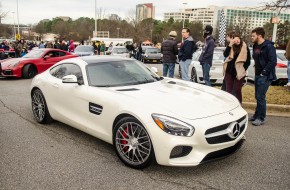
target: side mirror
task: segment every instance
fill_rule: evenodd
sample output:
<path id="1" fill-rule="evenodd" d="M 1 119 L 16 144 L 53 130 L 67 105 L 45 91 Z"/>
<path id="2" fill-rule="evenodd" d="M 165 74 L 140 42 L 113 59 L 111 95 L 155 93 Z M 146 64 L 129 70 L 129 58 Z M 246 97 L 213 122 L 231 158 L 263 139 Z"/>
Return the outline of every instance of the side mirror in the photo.
<path id="1" fill-rule="evenodd" d="M 156 73 L 158 73 L 158 69 L 155 67 L 151 67 L 151 70 Z"/>
<path id="2" fill-rule="evenodd" d="M 78 81 L 76 76 L 74 75 L 66 75 L 68 76 L 64 76 L 62 79 L 62 83 L 74 83 L 78 84 Z"/>
<path id="3" fill-rule="evenodd" d="M 44 60 L 46 60 L 51 57 L 49 55 L 45 55 L 47 56 L 44 56 Z"/>

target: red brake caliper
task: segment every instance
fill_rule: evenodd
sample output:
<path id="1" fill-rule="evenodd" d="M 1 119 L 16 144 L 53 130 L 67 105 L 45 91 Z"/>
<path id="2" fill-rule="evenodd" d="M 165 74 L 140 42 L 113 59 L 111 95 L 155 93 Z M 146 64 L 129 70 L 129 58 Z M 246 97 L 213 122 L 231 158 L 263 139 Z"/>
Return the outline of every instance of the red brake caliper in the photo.
<path id="1" fill-rule="evenodd" d="M 122 134 L 124 138 L 128 138 L 127 134 L 128 132 L 128 127 L 126 127 L 124 131 L 123 130 Z M 126 145 L 128 142 L 125 140 L 121 140 L 121 144 L 124 145 Z M 128 152 L 126 151 L 130 148 L 128 146 L 124 146 L 123 151 Z"/>

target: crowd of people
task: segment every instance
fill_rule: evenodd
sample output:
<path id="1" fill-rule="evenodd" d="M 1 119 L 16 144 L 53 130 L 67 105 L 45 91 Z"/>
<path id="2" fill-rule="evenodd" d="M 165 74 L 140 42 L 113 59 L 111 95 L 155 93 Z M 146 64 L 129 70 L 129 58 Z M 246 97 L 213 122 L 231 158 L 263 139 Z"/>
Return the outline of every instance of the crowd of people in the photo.
<path id="1" fill-rule="evenodd" d="M 251 56 L 253 57 L 255 64 L 255 97 L 257 101 L 255 112 L 252 118 L 248 119 L 256 126 L 260 126 L 265 123 L 266 113 L 266 95 L 269 87 L 272 81 L 276 80 L 276 72 L 275 68 L 277 63 L 277 59 L 276 50 L 273 42 L 265 39 L 265 32 L 263 28 L 259 27 L 252 31 L 253 54 L 251 55 L 249 48 L 238 33 L 234 32 L 227 32 L 227 45 L 224 53 L 225 61 L 224 59 L 223 70 L 224 80 L 222 89 L 234 95 L 242 104 L 242 89 L 245 79 L 247 70 L 251 61 Z M 174 69 L 177 58 L 180 64 L 182 79 L 183 80 L 189 81 L 188 68 L 192 61 L 192 54 L 198 49 L 196 43 L 190 35 L 190 28 L 183 28 L 181 31 L 183 41 L 178 52 L 177 43 L 175 40 L 177 34 L 174 30 L 169 33 L 169 38 L 162 43 L 161 52 L 163 55 L 163 76 L 174 77 Z M 212 65 L 215 43 L 212 34 L 213 30 L 212 26 L 207 25 L 204 30 L 204 42 L 199 59 L 200 65 L 202 66 L 203 78 L 205 85 L 211 86 L 210 77 L 210 69 Z M 290 87 L 290 40 L 286 49 L 286 57 L 288 60 L 288 84 Z"/>
<path id="2" fill-rule="evenodd" d="M 224 52 L 225 61 L 224 59 L 223 69 L 224 81 L 222 87 L 223 90 L 234 95 L 242 104 L 242 89 L 245 79 L 247 70 L 253 57 L 255 64 L 255 97 L 257 101 L 255 114 L 250 119 L 253 125 L 259 126 L 264 124 L 266 116 L 266 93 L 272 81 L 277 79 L 275 71 L 277 60 L 276 50 L 273 42 L 265 39 L 265 32 L 263 28 L 259 27 L 252 31 L 253 54 L 251 55 L 249 48 L 238 33 L 234 32 L 228 32 L 226 37 L 227 45 Z M 199 48 L 191 35 L 190 37 L 190 28 L 182 28 L 181 33 L 183 39 L 179 48 L 176 39 L 177 35 L 177 31 L 171 31 L 167 39 L 163 41 L 161 45 L 157 46 L 161 49 L 163 68 L 163 76 L 174 78 L 175 65 L 178 58 L 181 72 L 182 80 L 189 81 L 188 71 L 192 60 L 193 53 Z M 15 51 L 15 57 L 21 57 L 31 50 L 35 47 L 42 48 L 53 48 L 71 52 L 75 51 L 75 45 L 73 39 L 67 42 L 63 40 L 57 40 L 53 43 L 49 42 L 44 43 L 42 40 L 38 45 L 34 42 L 27 42 L 22 39 L 11 44 L 4 40 L 0 46 L 0 50 L 8 51 L 12 47 Z M 204 44 L 201 50 L 201 54 L 199 58 L 200 65 L 202 66 L 203 80 L 207 86 L 211 86 L 210 75 L 210 70 L 212 66 L 215 43 L 212 35 L 213 31 L 213 26 L 207 25 L 204 30 L 203 36 L 204 38 Z M 142 54 L 142 43 L 138 44 L 134 43 L 125 45 L 132 57 L 141 60 Z M 104 42 L 91 42 L 94 48 L 97 55 L 104 55 L 106 50 L 106 46 Z M 288 81 L 287 85 L 290 86 L 290 40 L 287 46 L 285 55 L 288 60 Z M 109 46 L 113 46 L 112 42 Z"/>

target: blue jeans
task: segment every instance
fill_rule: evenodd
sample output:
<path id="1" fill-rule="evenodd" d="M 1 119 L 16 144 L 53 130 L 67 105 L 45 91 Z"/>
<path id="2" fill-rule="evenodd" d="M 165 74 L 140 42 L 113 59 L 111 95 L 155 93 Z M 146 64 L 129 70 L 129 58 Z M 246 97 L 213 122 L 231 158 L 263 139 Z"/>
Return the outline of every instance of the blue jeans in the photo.
<path id="1" fill-rule="evenodd" d="M 288 66 L 287 70 L 288 82 L 290 82 L 290 61 L 288 61 Z"/>
<path id="2" fill-rule="evenodd" d="M 210 77 L 209 75 L 210 69 L 211 66 L 209 64 L 205 63 L 203 64 L 202 65 L 203 75 L 203 79 L 205 83 L 207 86 L 211 86 Z"/>
<path id="3" fill-rule="evenodd" d="M 174 76 L 175 63 L 163 63 L 163 76 L 166 77 L 167 77 L 167 75 L 168 73 L 170 78 L 171 78 L 175 77 Z"/>
<path id="4" fill-rule="evenodd" d="M 184 61 L 181 60 L 179 63 L 181 70 L 182 80 L 184 80 L 189 81 L 190 79 L 188 75 L 189 65 L 190 65 L 192 61 L 191 59 L 187 59 Z"/>
<path id="5" fill-rule="evenodd" d="M 255 96 L 257 103 L 256 109 L 255 111 L 254 118 L 259 119 L 263 121 L 265 121 L 264 120 L 266 116 L 266 94 L 269 87 L 271 83 L 267 76 L 255 76 Z"/>

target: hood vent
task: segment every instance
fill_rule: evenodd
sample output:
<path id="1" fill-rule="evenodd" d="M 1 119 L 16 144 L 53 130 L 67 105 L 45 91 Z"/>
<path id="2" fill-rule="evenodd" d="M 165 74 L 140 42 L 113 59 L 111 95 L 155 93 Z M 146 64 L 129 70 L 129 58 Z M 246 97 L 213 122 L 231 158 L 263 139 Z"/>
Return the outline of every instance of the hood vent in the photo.
<path id="1" fill-rule="evenodd" d="M 120 89 L 115 91 L 137 91 L 141 89 L 131 88 L 127 88 L 129 89 Z"/>

